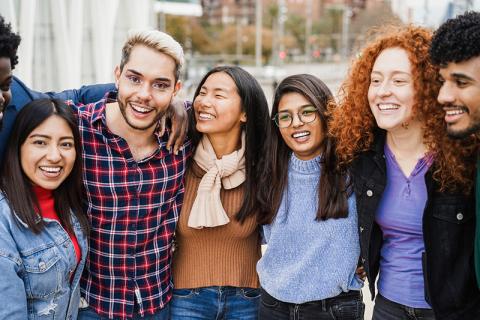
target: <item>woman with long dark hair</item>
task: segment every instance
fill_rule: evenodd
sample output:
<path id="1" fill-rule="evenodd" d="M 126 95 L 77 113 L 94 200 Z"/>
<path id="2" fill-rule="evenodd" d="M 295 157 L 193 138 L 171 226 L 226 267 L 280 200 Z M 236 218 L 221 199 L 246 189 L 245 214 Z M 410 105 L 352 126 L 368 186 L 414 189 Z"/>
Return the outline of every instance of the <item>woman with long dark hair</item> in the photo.
<path id="1" fill-rule="evenodd" d="M 261 158 L 269 119 L 267 101 L 259 84 L 251 75 L 240 67 L 220 66 L 209 71 L 202 79 L 195 92 L 189 133 L 196 147 L 185 176 L 185 195 L 176 233 L 176 249 L 173 261 L 174 292 L 171 307 L 172 320 L 185 319 L 256 319 L 259 296 L 258 281 L 255 266 L 260 256 L 260 239 L 256 216 L 256 195 L 258 188 L 258 164 Z"/>
<path id="2" fill-rule="evenodd" d="M 0 300 L 7 302 L 0 309 L 0 319 L 76 319 L 80 297 L 79 281 L 85 262 L 87 246 L 88 221 L 82 210 L 81 204 L 82 186 L 81 153 L 80 139 L 75 117 L 65 103 L 59 100 L 43 99 L 33 101 L 25 106 L 17 116 L 2 165 L 0 182 Z"/>
<path id="3" fill-rule="evenodd" d="M 288 77 L 279 84 L 275 92 L 272 112 L 273 118 L 265 159 L 268 168 L 260 179 L 259 199 L 262 204 L 263 214 L 260 218 L 263 228 L 267 249 L 257 265 L 262 291 L 259 319 L 363 319 L 364 307 L 360 291 L 363 283 L 356 274 L 359 252 L 355 199 L 349 187 L 348 177 L 338 169 L 334 141 L 328 134 L 327 124 L 329 117 L 326 107 L 333 102 L 332 93 L 323 82 L 312 75 L 302 74 Z"/>

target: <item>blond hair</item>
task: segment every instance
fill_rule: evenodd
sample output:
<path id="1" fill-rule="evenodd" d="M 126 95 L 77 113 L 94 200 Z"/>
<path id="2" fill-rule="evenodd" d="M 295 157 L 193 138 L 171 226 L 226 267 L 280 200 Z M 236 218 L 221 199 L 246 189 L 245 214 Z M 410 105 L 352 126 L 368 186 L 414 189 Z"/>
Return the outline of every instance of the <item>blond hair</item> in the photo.
<path id="1" fill-rule="evenodd" d="M 137 45 L 143 45 L 165 54 L 169 56 L 174 60 L 176 65 L 175 72 L 175 80 L 179 79 L 181 69 L 184 63 L 184 55 L 182 47 L 173 37 L 163 32 L 156 30 L 130 30 L 127 39 L 122 49 L 122 55 L 120 65 L 120 69 L 122 70 L 124 66 L 128 61 L 133 47 Z"/>

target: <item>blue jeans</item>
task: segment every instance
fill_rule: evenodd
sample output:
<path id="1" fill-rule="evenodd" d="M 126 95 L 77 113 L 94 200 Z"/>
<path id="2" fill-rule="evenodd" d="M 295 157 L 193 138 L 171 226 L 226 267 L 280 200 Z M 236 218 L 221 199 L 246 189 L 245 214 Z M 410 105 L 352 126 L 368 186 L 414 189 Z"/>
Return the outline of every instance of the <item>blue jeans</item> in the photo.
<path id="1" fill-rule="evenodd" d="M 143 317 L 142 316 L 138 314 L 133 316 L 132 320 L 168 320 L 169 318 L 169 312 L 170 304 L 167 304 L 165 308 L 162 309 L 157 313 L 153 315 L 147 315 Z M 77 320 L 108 320 L 109 318 L 104 317 L 100 317 L 94 310 L 89 307 L 85 308 L 81 308 L 79 309 L 78 318 Z"/>
<path id="2" fill-rule="evenodd" d="M 334 297 L 316 301 L 307 302 L 302 304 L 298 304 L 283 302 L 274 298 L 262 289 L 261 294 L 261 303 L 259 309 L 259 320 L 295 320 L 299 319 L 306 320 L 364 320 L 364 307 L 361 292 L 357 291 L 353 291 L 342 293 Z"/>
<path id="3" fill-rule="evenodd" d="M 225 286 L 219 287 L 211 287 L 188 289 L 174 289 L 173 293 L 173 297 L 170 303 L 171 320 L 207 319 L 210 320 L 256 320 L 257 318 L 260 290 L 252 288 L 240 288 Z"/>
<path id="4" fill-rule="evenodd" d="M 372 320 L 436 320 L 432 309 L 414 308 L 402 305 L 395 302 L 389 300 L 379 294 L 376 296 Z"/>

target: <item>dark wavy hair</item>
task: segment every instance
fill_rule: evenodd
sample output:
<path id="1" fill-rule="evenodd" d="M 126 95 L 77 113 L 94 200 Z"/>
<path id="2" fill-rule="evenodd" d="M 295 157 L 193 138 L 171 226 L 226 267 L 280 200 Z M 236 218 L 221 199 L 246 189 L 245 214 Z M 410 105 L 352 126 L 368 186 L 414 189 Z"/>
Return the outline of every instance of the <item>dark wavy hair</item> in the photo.
<path id="1" fill-rule="evenodd" d="M 430 49 L 430 56 L 433 63 L 437 65 L 445 65 L 451 62 L 457 63 L 468 60 L 474 57 L 480 56 L 480 12 L 471 11 L 448 20 L 437 29 L 433 36 Z"/>
<path id="2" fill-rule="evenodd" d="M 0 15 L 0 57 L 6 57 L 10 59 L 11 63 L 12 70 L 18 62 L 17 49 L 19 45 L 21 40 L 20 36 L 12 32 L 10 24 L 5 22 L 4 18 Z"/>
<path id="3" fill-rule="evenodd" d="M 82 152 L 80 137 L 76 118 L 69 107 L 61 100 L 47 98 L 34 100 L 23 107 L 17 116 L 10 136 L 0 171 L 0 188 L 4 194 L 13 212 L 17 214 L 22 221 L 26 223 L 35 234 L 42 231 L 45 225 L 43 220 L 37 218 L 38 200 L 33 191 L 31 182 L 24 172 L 21 165 L 21 147 L 32 131 L 53 115 L 57 116 L 66 121 L 73 134 L 76 156 L 72 171 L 53 193 L 55 210 L 63 227 L 69 232 L 73 232 L 71 217 L 72 211 L 79 221 L 85 234 L 88 234 L 88 220 L 83 211 L 81 201 L 83 195 L 82 170 L 82 162 L 81 158 Z"/>
<path id="4" fill-rule="evenodd" d="M 277 113 L 280 101 L 285 94 L 292 93 L 298 93 L 305 97 L 318 111 L 321 129 L 326 135 L 322 143 L 321 176 L 318 185 L 318 207 L 315 221 L 324 220 L 331 218 L 340 218 L 348 216 L 348 204 L 347 200 L 349 192 L 345 174 L 338 170 L 334 139 L 327 134 L 327 129 L 329 117 L 327 110 L 329 105 L 334 101 L 331 91 L 322 81 L 313 75 L 305 74 L 297 74 L 285 78 L 276 88 L 272 110 L 272 117 Z M 292 151 L 285 142 L 275 123 L 271 120 L 269 135 L 266 146 L 265 162 L 266 167 L 258 183 L 262 187 L 259 191 L 258 197 L 262 210 L 259 223 L 264 224 L 271 223 L 275 218 L 288 182 L 288 166 Z"/>
<path id="5" fill-rule="evenodd" d="M 245 134 L 245 167 L 246 171 L 245 192 L 243 203 L 241 208 L 236 215 L 236 219 L 243 223 L 247 217 L 257 214 L 256 196 L 258 188 L 258 179 L 260 174 L 258 165 L 263 155 L 264 145 L 266 140 L 269 121 L 268 104 L 261 86 L 253 76 L 242 68 L 235 66 L 219 66 L 210 70 L 202 79 L 198 85 L 194 94 L 194 101 L 198 95 L 203 85 L 209 76 L 215 73 L 223 72 L 232 78 L 236 86 L 237 92 L 241 99 L 242 112 L 245 112 L 247 120 L 243 127 Z M 192 107 L 190 110 L 189 121 L 189 134 L 192 139 L 192 144 L 196 147 L 200 141 L 202 134 L 196 130 L 196 121 Z"/>
<path id="6" fill-rule="evenodd" d="M 381 52 L 388 48 L 400 48 L 406 51 L 412 67 L 412 74 L 415 97 L 413 112 L 422 121 L 423 135 L 423 141 L 429 151 L 435 153 L 435 160 L 433 168 L 433 177 L 440 185 L 441 191 L 462 189 L 468 192 L 473 185 L 473 170 L 474 166 L 471 162 L 475 154 L 475 142 L 472 137 L 462 140 L 453 140 L 447 136 L 443 110 L 437 99 L 438 93 L 441 85 L 438 75 L 438 67 L 431 63 L 428 50 L 431 42 L 431 33 L 428 29 L 411 25 L 409 26 L 387 26 L 375 33 L 376 38 L 369 42 L 361 52 L 359 56 L 353 63 L 348 76 L 341 87 L 341 96 L 337 107 L 331 109 L 332 117 L 329 125 L 330 133 L 337 138 L 337 153 L 340 166 L 347 167 L 359 154 L 372 148 L 376 132 L 379 130 L 368 101 L 368 92 L 370 84 L 370 76 L 374 63 Z"/>

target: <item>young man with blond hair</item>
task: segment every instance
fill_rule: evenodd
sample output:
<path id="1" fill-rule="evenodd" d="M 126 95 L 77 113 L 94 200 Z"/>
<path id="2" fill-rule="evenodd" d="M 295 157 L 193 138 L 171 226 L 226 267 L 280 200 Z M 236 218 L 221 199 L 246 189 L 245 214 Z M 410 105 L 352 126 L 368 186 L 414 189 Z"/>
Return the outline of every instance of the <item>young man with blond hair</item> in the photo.
<path id="1" fill-rule="evenodd" d="M 78 116 L 83 145 L 84 183 L 86 188 L 87 212 L 91 221 L 90 250 L 81 284 L 83 296 L 78 319 L 168 319 L 168 304 L 172 296 L 171 265 L 173 238 L 184 190 L 182 182 L 187 158 L 191 153 L 189 141 L 176 154 L 168 151 L 166 146 L 171 133 L 164 125 L 164 118 L 172 99 L 180 89 L 179 73 L 184 62 L 183 49 L 172 37 L 159 31 L 148 30 L 132 32 L 123 46 L 121 63 L 115 69 L 115 84 L 117 91 L 108 93 L 107 98 L 96 103 L 75 108 Z"/>

